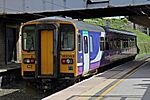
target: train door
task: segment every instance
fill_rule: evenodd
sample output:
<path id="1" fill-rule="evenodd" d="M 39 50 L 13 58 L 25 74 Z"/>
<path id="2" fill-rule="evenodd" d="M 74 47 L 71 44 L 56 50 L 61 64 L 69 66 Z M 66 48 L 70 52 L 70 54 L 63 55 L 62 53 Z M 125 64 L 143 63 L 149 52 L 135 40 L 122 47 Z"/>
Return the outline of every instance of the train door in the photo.
<path id="1" fill-rule="evenodd" d="M 59 59 L 58 55 L 59 51 L 58 44 L 58 26 L 55 24 L 40 24 L 36 26 L 38 28 L 35 31 L 36 35 L 35 33 L 35 56 L 36 60 L 35 65 L 35 77 L 40 78 L 56 78 L 58 75 L 58 69 Z"/>
<path id="2" fill-rule="evenodd" d="M 100 59 L 101 61 L 104 54 L 103 53 L 105 49 L 105 32 L 101 32 L 100 41 L 100 49 L 99 53 L 100 55 Z"/>
<path id="3" fill-rule="evenodd" d="M 53 51 L 53 31 L 51 30 L 42 30 L 41 33 L 41 75 L 53 75 L 53 68 L 54 70 L 53 66 L 54 68 L 53 61 L 53 56 L 54 58 Z"/>
<path id="4" fill-rule="evenodd" d="M 83 31 L 83 51 L 84 59 L 84 63 L 83 74 L 84 74 L 88 73 L 89 69 L 89 42 L 88 31 Z"/>
<path id="5" fill-rule="evenodd" d="M 101 52 L 104 51 L 105 47 L 105 32 L 101 32 L 100 41 L 100 50 Z"/>

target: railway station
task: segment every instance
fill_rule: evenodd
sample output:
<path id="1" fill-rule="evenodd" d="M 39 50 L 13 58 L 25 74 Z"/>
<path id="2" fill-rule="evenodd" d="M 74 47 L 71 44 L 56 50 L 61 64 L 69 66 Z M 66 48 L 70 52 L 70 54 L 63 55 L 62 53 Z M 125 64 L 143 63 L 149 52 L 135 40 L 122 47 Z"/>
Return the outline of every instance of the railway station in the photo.
<path id="1" fill-rule="evenodd" d="M 148 100 L 149 98 L 149 90 L 150 92 L 149 83 L 150 80 L 149 75 L 149 64 L 150 66 L 149 58 L 147 58 L 140 60 L 138 59 L 134 61 L 129 62 L 116 67 L 103 73 L 98 74 L 88 79 L 74 85 L 68 88 L 54 94 L 42 99 L 43 100 L 102 100 L 123 100 L 121 99 L 128 100 Z"/>
<path id="2" fill-rule="evenodd" d="M 6 0 L 2 0 L 0 3 L 0 78 L 0 100 L 21 100 L 19 99 L 27 100 L 31 99 L 44 100 L 99 100 L 103 99 L 110 100 L 150 100 L 150 95 L 150 51 L 150 0 L 126 0 L 122 1 L 118 0 L 12 0 L 14 1 Z"/>

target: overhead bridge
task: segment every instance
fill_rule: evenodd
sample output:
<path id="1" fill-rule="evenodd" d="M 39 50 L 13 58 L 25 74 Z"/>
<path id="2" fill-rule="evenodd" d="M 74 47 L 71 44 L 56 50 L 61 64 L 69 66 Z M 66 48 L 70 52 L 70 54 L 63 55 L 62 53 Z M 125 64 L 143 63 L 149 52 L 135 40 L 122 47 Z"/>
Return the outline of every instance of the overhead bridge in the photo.
<path id="1" fill-rule="evenodd" d="M 1 17 L 14 18 L 24 19 L 29 20 L 43 17 L 52 16 L 66 16 L 79 19 L 94 18 L 102 17 L 117 16 L 133 16 L 130 18 L 132 21 L 136 21 L 139 17 L 137 18 L 137 16 L 139 16 L 147 22 L 142 23 L 144 22 L 141 21 L 137 23 L 141 24 L 140 23 L 142 24 L 150 27 L 149 14 L 150 16 L 150 0 L 12 0 L 1 0 L 0 3 L 0 9 Z"/>

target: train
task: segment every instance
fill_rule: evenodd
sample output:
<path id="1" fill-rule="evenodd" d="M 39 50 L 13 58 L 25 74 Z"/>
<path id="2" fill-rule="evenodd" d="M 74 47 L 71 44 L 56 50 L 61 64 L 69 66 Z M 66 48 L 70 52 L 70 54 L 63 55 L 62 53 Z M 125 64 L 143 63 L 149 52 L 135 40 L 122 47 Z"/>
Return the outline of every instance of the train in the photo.
<path id="1" fill-rule="evenodd" d="M 123 30 L 114 29 L 112 28 L 99 26 L 92 24 L 84 23 L 86 22 L 76 20 L 69 18 L 55 16 L 51 17 L 42 18 L 23 23 L 21 27 L 22 54 L 22 60 L 21 69 L 22 77 L 25 79 L 48 79 L 71 78 L 75 78 L 85 76 L 96 70 L 111 64 L 114 62 L 124 59 L 133 58 L 137 55 L 138 51 L 137 44 L 137 37 L 135 33 Z"/>

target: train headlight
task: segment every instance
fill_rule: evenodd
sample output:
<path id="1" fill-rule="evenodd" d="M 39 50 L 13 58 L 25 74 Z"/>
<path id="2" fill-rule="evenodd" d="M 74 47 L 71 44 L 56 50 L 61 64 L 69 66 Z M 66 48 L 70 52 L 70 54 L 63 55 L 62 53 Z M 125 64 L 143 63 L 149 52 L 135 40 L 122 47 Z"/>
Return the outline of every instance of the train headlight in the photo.
<path id="1" fill-rule="evenodd" d="M 25 60 L 27 61 L 25 62 L 30 63 L 30 60 L 28 59 Z"/>
<path id="2" fill-rule="evenodd" d="M 66 59 L 66 63 L 69 64 L 70 64 L 71 60 L 70 59 Z"/>
<path id="3" fill-rule="evenodd" d="M 26 64 L 35 64 L 35 59 L 33 58 L 26 58 L 22 61 Z"/>
<path id="4" fill-rule="evenodd" d="M 62 64 L 73 64 L 73 59 L 69 58 L 65 58 L 61 59 Z"/>

